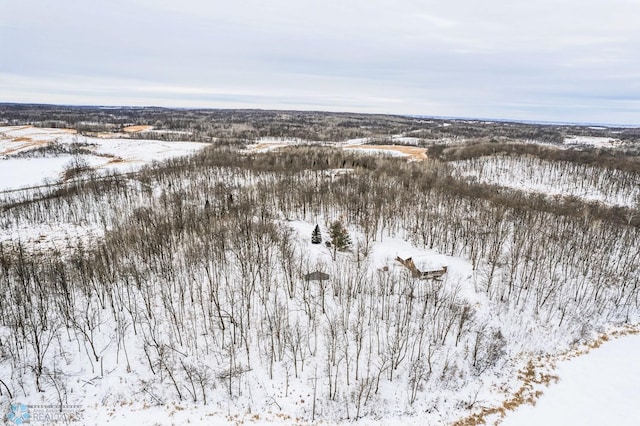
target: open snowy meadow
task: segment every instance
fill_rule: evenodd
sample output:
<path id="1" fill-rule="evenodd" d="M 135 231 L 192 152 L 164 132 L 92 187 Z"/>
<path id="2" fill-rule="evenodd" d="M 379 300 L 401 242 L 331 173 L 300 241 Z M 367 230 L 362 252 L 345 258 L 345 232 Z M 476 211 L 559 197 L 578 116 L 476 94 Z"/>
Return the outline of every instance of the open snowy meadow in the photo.
<path id="1" fill-rule="evenodd" d="M 0 191 L 58 183 L 65 180 L 65 171 L 80 166 L 85 173 L 90 171 L 98 173 L 133 171 L 154 161 L 161 161 L 178 156 L 184 156 L 203 148 L 206 144 L 190 142 L 171 142 L 155 140 L 105 137 L 85 137 L 72 130 L 66 129 L 38 128 L 30 126 L 0 126 Z M 150 129 L 142 128 L 126 132 L 132 134 Z"/>

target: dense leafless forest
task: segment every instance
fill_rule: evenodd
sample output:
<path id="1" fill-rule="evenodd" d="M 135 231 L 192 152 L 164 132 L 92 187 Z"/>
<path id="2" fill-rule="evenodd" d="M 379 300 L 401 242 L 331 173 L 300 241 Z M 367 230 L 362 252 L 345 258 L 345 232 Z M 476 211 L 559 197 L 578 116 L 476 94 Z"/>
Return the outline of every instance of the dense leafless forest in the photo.
<path id="1" fill-rule="evenodd" d="M 528 359 L 559 352 L 592 339 L 610 327 L 637 323 L 640 312 L 640 170 L 638 129 L 532 124 L 338 113 L 230 110 L 190 110 L 0 105 L 0 124 L 71 128 L 83 135 L 120 131 L 127 125 L 150 125 L 155 131 L 135 137 L 209 142 L 208 147 L 194 155 L 155 164 L 130 174 L 81 174 L 56 187 L 0 195 L 0 231 L 14 235 L 0 244 L 0 397 L 7 401 L 37 392 L 57 404 L 79 403 L 90 394 L 111 405 L 137 400 L 153 405 L 175 401 L 226 407 L 228 414 L 282 412 L 304 422 L 401 416 L 424 416 L 434 423 L 450 423 L 494 402 L 490 386 L 508 381 Z M 450 262 L 448 272 L 440 279 L 420 279 L 393 260 L 398 240 Z M 340 142 L 361 138 L 365 144 L 401 144 L 426 148 L 424 161 L 342 149 Z M 40 227 L 44 223 L 71 230 L 64 243 L 47 251 L 21 241 L 20 229 Z M 247 149 L 263 137 L 297 142 L 264 152 Z M 616 140 L 611 146 L 566 143 L 572 138 Z M 318 223 L 323 244 L 311 244 L 311 231 Z M 312 271 L 326 272 L 328 279 L 304 279 Z M 392 262 L 379 262 L 381 252 L 391 255 Z M 339 230 L 350 237 L 339 241 Z"/>

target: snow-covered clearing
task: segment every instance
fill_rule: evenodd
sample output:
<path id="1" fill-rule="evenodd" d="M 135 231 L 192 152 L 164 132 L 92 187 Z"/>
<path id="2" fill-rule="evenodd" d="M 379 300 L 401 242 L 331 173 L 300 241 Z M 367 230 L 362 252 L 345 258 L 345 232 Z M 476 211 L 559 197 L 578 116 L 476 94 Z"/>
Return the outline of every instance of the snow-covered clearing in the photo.
<path id="1" fill-rule="evenodd" d="M 389 155 L 403 156 L 407 156 L 415 160 L 422 160 L 426 159 L 426 149 L 417 147 L 400 145 L 348 145 L 343 148 L 351 150 L 359 150 L 357 151 L 373 154 L 379 154 L 381 153 Z"/>
<path id="2" fill-rule="evenodd" d="M 342 143 L 340 144 L 344 146 L 353 145 L 363 145 L 369 142 L 371 138 L 369 138 L 363 137 L 365 138 L 356 138 L 350 139 Z"/>
<path id="3" fill-rule="evenodd" d="M 255 140 L 253 144 L 247 146 L 247 150 L 251 152 L 265 152 L 284 147 L 290 146 L 303 145 L 307 145 L 314 144 L 314 142 L 299 138 L 289 138 L 267 137 L 262 137 Z M 315 142 L 315 144 L 319 144 L 321 142 Z"/>
<path id="4" fill-rule="evenodd" d="M 154 161 L 162 161 L 173 157 L 187 155 L 203 148 L 207 144 L 191 142 L 171 142 L 151 140 L 98 138 L 77 136 L 74 131 L 66 129 L 37 128 L 28 126 L 13 126 L 9 127 L 0 127 L 0 191 L 60 182 L 66 169 L 73 166 L 73 161 L 79 159 L 95 171 L 127 172 L 135 170 Z M 76 154 L 49 152 L 36 156 L 29 155 L 29 151 L 48 147 L 57 144 L 63 147 L 81 147 L 83 152 Z M 132 131 L 140 131 L 145 130 L 138 127 Z"/>
<path id="5" fill-rule="evenodd" d="M 327 143 L 331 146 L 341 147 L 347 150 L 357 150 L 360 152 L 368 154 L 382 154 L 398 156 L 406 156 L 418 161 L 426 159 L 426 149 L 414 146 L 398 145 L 387 145 L 367 144 L 371 138 L 357 138 L 348 140 L 344 142 L 337 142 Z M 251 152 L 265 152 L 289 146 L 306 145 L 317 145 L 321 143 L 300 139 L 265 137 L 257 139 L 255 143 L 247 147 L 247 150 Z M 414 144 L 421 139 L 410 137 L 405 137 L 401 135 L 396 135 L 392 137 L 394 141 Z"/>
<path id="6" fill-rule="evenodd" d="M 570 135 L 564 138 L 564 145 L 579 145 L 596 147 L 607 148 L 613 148 L 621 145 L 623 143 L 618 139 L 606 137 L 584 136 Z"/>
<path id="7" fill-rule="evenodd" d="M 43 184 L 49 182 L 53 183 L 59 180 L 66 164 L 73 160 L 71 156 L 66 155 L 64 156 L 49 158 L 30 158 L 8 159 L 0 159 L 0 191 L 28 187 Z"/>
<path id="8" fill-rule="evenodd" d="M 394 142 L 412 145 L 416 145 L 421 142 L 423 141 L 423 139 L 415 137 L 411 137 L 403 135 L 395 135 L 391 137 Z"/>
<path id="9" fill-rule="evenodd" d="M 575 425 L 586 426 L 614 425 L 619 426 L 634 426 L 640 424 L 640 406 L 637 399 L 640 394 L 640 334 L 630 334 L 607 342 L 585 354 L 578 357 L 559 362 L 555 373 L 559 378 L 559 382 L 545 389 L 535 406 L 522 405 L 514 412 L 507 415 L 502 426 L 536 426 L 540 425 L 553 426 Z"/>

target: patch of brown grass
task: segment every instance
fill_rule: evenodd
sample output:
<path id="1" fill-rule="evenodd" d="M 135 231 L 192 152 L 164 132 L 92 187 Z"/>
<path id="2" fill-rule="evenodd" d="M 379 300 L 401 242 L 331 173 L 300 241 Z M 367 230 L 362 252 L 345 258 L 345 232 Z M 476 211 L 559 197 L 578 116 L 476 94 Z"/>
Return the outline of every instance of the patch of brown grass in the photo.
<path id="1" fill-rule="evenodd" d="M 29 142 L 33 140 L 29 137 L 23 136 L 21 137 L 17 137 L 12 139 L 13 142 Z"/>
<path id="2" fill-rule="evenodd" d="M 592 350 L 598 348 L 604 343 L 614 338 L 640 333 L 640 326 L 632 326 L 628 325 L 620 329 L 601 335 L 585 346 L 572 348 L 565 352 L 554 356 L 539 357 L 529 360 L 526 367 L 518 372 L 518 379 L 521 383 L 517 391 L 500 405 L 492 407 L 482 407 L 480 411 L 455 422 L 452 426 L 468 426 L 485 425 L 490 418 L 497 417 L 493 424 L 500 424 L 508 412 L 514 410 L 523 404 L 535 405 L 538 399 L 543 393 L 540 389 L 541 385 L 548 386 L 552 383 L 557 383 L 559 379 L 557 375 L 549 373 L 556 368 L 556 362 L 571 359 L 588 353 Z"/>
<path id="3" fill-rule="evenodd" d="M 494 424 L 499 424 L 506 415 L 508 411 L 513 411 L 518 407 L 525 404 L 535 405 L 536 401 L 544 393 L 539 388 L 541 384 L 547 386 L 552 382 L 556 383 L 558 380 L 558 376 L 541 372 L 540 370 L 546 366 L 545 360 L 539 357 L 536 361 L 530 360 L 525 368 L 519 371 L 518 378 L 521 382 L 521 384 L 517 391 L 509 398 L 502 402 L 501 406 L 491 407 L 483 407 L 480 412 L 473 414 L 454 423 L 453 426 L 473 426 L 486 424 L 489 417 L 499 417 Z"/>
<path id="4" fill-rule="evenodd" d="M 144 125 L 136 125 L 132 126 L 128 126 L 122 129 L 126 133 L 136 133 L 150 130 L 154 126 Z"/>
<path id="5" fill-rule="evenodd" d="M 26 137 L 16 138 L 12 139 L 12 142 L 22 143 L 19 146 L 1 151 L 0 155 L 10 155 L 19 151 L 25 150 L 30 148 L 34 148 L 40 146 L 46 145 L 50 142 L 44 141 L 34 141 L 30 138 Z"/>

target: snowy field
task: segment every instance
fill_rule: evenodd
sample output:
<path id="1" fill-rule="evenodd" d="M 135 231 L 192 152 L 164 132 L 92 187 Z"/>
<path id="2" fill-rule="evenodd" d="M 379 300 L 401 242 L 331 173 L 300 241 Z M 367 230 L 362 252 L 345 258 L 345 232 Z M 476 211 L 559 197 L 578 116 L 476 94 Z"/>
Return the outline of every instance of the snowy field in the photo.
<path id="1" fill-rule="evenodd" d="M 618 139 L 610 138 L 606 137 L 584 136 L 568 135 L 564 140 L 564 145 L 576 145 L 589 146 L 599 148 L 614 148 L 622 145 L 622 142 Z"/>
<path id="2" fill-rule="evenodd" d="M 404 157 L 408 157 L 412 155 L 409 151 L 412 150 L 421 150 L 413 147 L 409 148 L 401 146 L 386 145 L 351 145 L 349 146 L 345 146 L 345 149 L 350 150 L 356 150 L 361 153 L 372 155 L 386 155 Z"/>
<path id="3" fill-rule="evenodd" d="M 0 159 L 0 191 L 29 187 L 49 183 L 54 183 L 59 181 L 66 165 L 73 159 L 68 155 L 63 156 L 48 158 L 23 158 L 9 159 L 11 158 Z"/>
<path id="4" fill-rule="evenodd" d="M 52 183 L 61 183 L 65 169 L 69 167 L 79 158 L 95 171 L 126 172 L 133 171 L 154 161 L 161 161 L 173 157 L 187 155 L 203 148 L 206 144 L 190 142 L 170 142 L 150 140 L 101 138 L 78 136 L 73 130 L 63 129 L 37 128 L 29 126 L 12 126 L 8 127 L 0 127 L 0 191 L 9 190 Z M 56 143 L 63 147 L 79 146 L 84 150 L 81 154 L 73 155 L 66 153 L 47 153 L 42 156 L 29 156 L 29 151 L 39 150 Z"/>
<path id="5" fill-rule="evenodd" d="M 266 152 L 280 148 L 289 146 L 306 145 L 312 145 L 310 144 L 319 145 L 323 142 L 317 142 L 309 141 L 305 139 L 297 138 L 264 137 L 256 138 L 255 142 L 247 147 L 247 151 L 259 153 L 262 152 Z"/>
<path id="6" fill-rule="evenodd" d="M 592 426 L 610 425 L 623 426 L 634 426 L 640 424 L 640 406 L 637 399 L 640 394 L 640 364 L 638 360 L 640 353 L 640 334 L 632 334 L 609 341 L 585 355 L 560 362 L 555 373 L 559 376 L 559 382 L 544 390 L 544 394 L 537 402 L 535 406 L 523 405 L 504 419 L 503 426 L 562 426 L 569 425 Z"/>
<path id="7" fill-rule="evenodd" d="M 361 153 L 372 155 L 386 155 L 404 157 L 419 161 L 426 159 L 426 149 L 421 147 L 411 146 L 417 144 L 421 139 L 413 137 L 406 137 L 402 135 L 393 135 L 391 139 L 396 143 L 400 143 L 403 145 L 377 144 L 371 144 L 371 138 L 357 138 L 351 139 L 341 142 L 335 142 L 325 143 L 300 139 L 285 138 L 265 137 L 257 139 L 255 143 L 248 146 L 247 150 L 251 152 L 266 152 L 289 146 L 306 145 L 326 145 L 339 147 L 348 150 L 356 150 Z"/>

